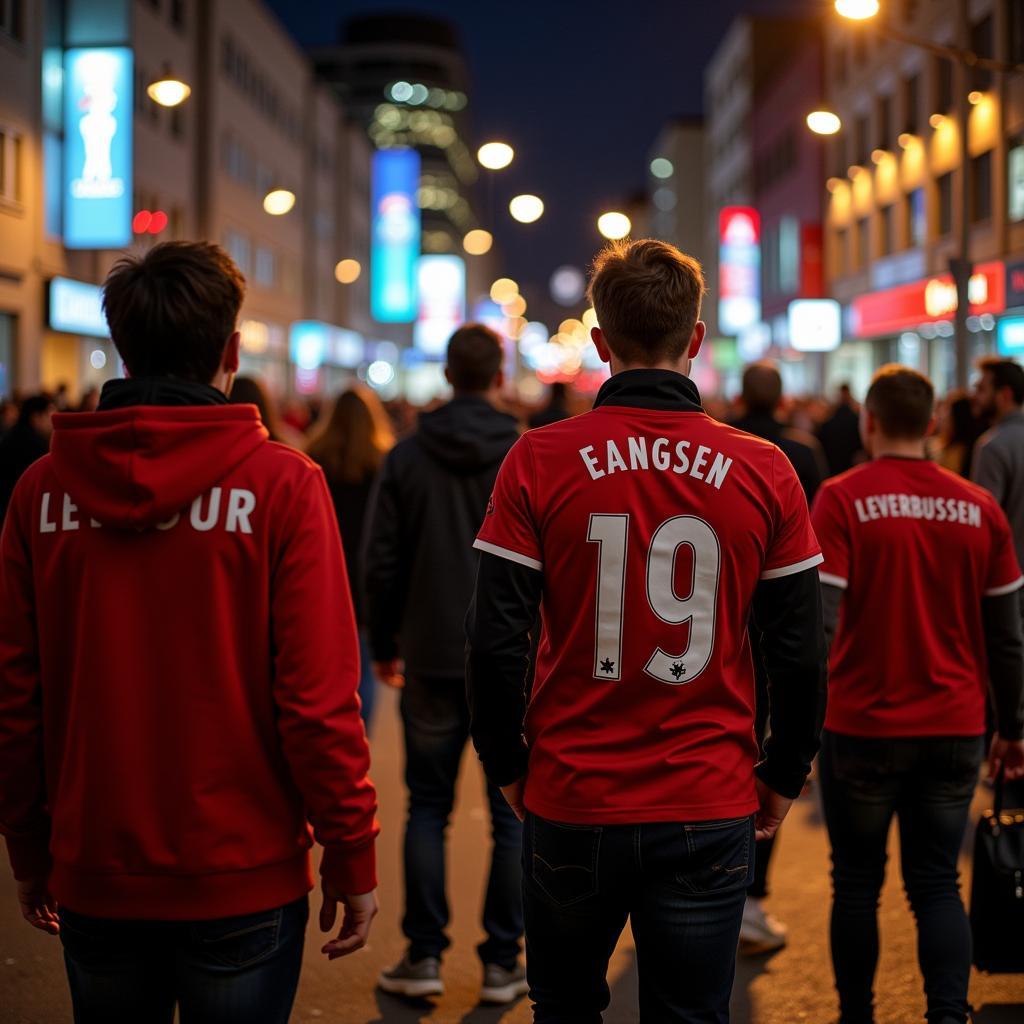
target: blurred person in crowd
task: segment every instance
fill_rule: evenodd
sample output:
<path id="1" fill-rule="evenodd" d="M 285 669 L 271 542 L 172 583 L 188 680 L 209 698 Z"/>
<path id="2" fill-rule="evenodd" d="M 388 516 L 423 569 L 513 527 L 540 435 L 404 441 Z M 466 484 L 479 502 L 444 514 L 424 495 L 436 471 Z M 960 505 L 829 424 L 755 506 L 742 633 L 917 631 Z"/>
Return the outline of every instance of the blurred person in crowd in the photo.
<path id="1" fill-rule="evenodd" d="M 53 394 L 53 400 L 56 411 L 60 412 L 67 411 L 71 408 L 70 392 L 66 382 L 59 382 L 56 389 Z"/>
<path id="2" fill-rule="evenodd" d="M 12 429 L 18 420 L 19 412 L 18 404 L 11 398 L 0 398 L 0 440 Z"/>
<path id="3" fill-rule="evenodd" d="M 781 374 L 771 361 L 762 361 L 749 365 L 743 372 L 741 398 L 745 413 L 731 423 L 735 427 L 776 444 L 784 452 L 795 469 L 808 502 L 812 501 L 817 489 L 827 472 L 827 465 L 821 445 L 814 436 L 796 428 L 787 426 L 775 416 L 783 400 L 783 386 Z"/>
<path id="4" fill-rule="evenodd" d="M 766 360 L 748 365 L 743 372 L 741 399 L 744 412 L 732 425 L 778 446 L 793 466 L 809 504 L 828 471 L 821 447 L 814 436 L 784 425 L 776 416 L 783 399 L 783 384 L 781 375 L 774 364 Z M 740 935 L 740 950 L 749 955 L 763 954 L 782 948 L 787 942 L 786 926 L 765 911 L 763 901 L 768 897 L 768 870 L 777 837 L 773 835 L 756 845 L 754 876 L 747 898 Z M 755 730 L 759 744 L 763 747 L 769 718 L 769 678 L 761 657 L 759 629 L 751 628 L 750 640 L 755 671 L 756 693 Z"/>
<path id="5" fill-rule="evenodd" d="M 0 544 L 0 816 L 25 920 L 62 941 L 76 1022 L 172 1022 L 177 1004 L 181 1020 L 287 1022 L 300 973 L 311 885 L 310 829 L 323 846 L 321 930 L 333 929 L 341 903 L 345 920 L 322 952 L 333 960 L 364 946 L 375 911 L 375 792 L 367 774 L 369 754 L 357 702 L 357 637 L 340 541 L 323 473 L 308 457 L 269 442 L 255 410 L 226 401 L 239 360 L 238 316 L 245 280 L 224 250 L 208 243 L 168 242 L 117 263 L 104 284 L 104 312 L 129 378 L 105 384 L 98 413 L 56 416 L 52 452 L 29 468 L 16 489 Z"/>
<path id="6" fill-rule="evenodd" d="M 969 479 L 975 444 L 982 430 L 982 421 L 974 414 L 974 403 L 969 395 L 961 391 L 953 391 L 937 407 L 937 430 L 929 445 L 935 460 L 942 467 Z"/>
<path id="7" fill-rule="evenodd" d="M 55 410 L 54 399 L 49 394 L 41 393 L 23 399 L 17 419 L 12 427 L 0 441 L 0 524 L 4 521 L 12 494 L 17 483 L 28 467 L 48 452 L 52 433 L 52 417 Z"/>
<path id="8" fill-rule="evenodd" d="M 830 476 L 844 472 L 863 459 L 863 454 L 859 423 L 859 409 L 848 384 L 844 383 L 839 386 L 838 402 L 829 416 L 818 429 L 818 438 L 824 451 Z"/>
<path id="9" fill-rule="evenodd" d="M 536 428 L 567 419 L 572 415 L 569 406 L 569 392 L 568 385 L 560 380 L 551 384 L 547 403 L 529 416 L 528 423 L 530 428 Z"/>
<path id="10" fill-rule="evenodd" d="M 295 436 L 302 437 L 311 426 L 313 414 L 311 408 L 305 401 L 294 399 L 285 403 L 281 416 L 283 423 L 293 431 Z"/>
<path id="11" fill-rule="evenodd" d="M 775 446 L 707 417 L 689 373 L 706 331 L 699 317 L 704 284 L 699 263 L 663 242 L 644 240 L 611 244 L 597 258 L 589 292 L 601 327 L 591 331 L 595 347 L 612 372 L 589 413 L 523 435 L 503 463 L 476 546 L 481 552 L 475 596 L 467 618 L 467 676 L 473 739 L 488 776 L 525 820 L 523 856 L 528 975 L 535 1022 L 598 1021 L 609 1002 L 608 961 L 629 919 L 637 949 L 641 1021 L 726 1022 L 755 840 L 772 836 L 801 790 L 817 748 L 825 697 L 825 654 L 816 566 L 821 560 L 798 477 Z M 771 735 L 762 760 L 753 737 L 754 677 L 746 636 L 752 614 L 762 632 L 762 653 L 771 670 Z M 535 681 L 529 686 L 530 635 L 540 609 L 543 620 Z"/>
<path id="12" fill-rule="evenodd" d="M 90 386 L 83 393 L 76 408 L 77 412 L 96 412 L 99 402 L 100 394 L 99 389 L 94 386 Z"/>
<path id="13" fill-rule="evenodd" d="M 876 373 L 861 413 L 863 442 L 873 461 L 825 483 L 816 498 L 812 520 L 826 559 L 821 567 L 827 635 L 832 638 L 828 706 L 820 763 L 820 776 L 833 862 L 832 956 L 843 1024 L 874 1021 L 873 986 L 879 950 L 877 912 L 892 817 L 898 818 L 903 881 L 918 927 L 918 956 L 923 975 L 929 1021 L 953 1024 L 967 1021 L 972 937 L 959 893 L 958 860 L 984 749 L 986 694 L 990 677 L 998 730 L 990 750 L 990 773 L 1005 765 L 1007 779 L 1024 775 L 1024 645 L 1018 601 L 1022 578 L 1007 517 L 989 493 L 925 458 L 925 438 L 931 428 L 934 397 L 931 381 L 913 369 L 891 364 Z"/>
<path id="14" fill-rule="evenodd" d="M 304 441 L 301 434 L 283 420 L 279 413 L 277 404 L 268 392 L 264 384 L 259 379 L 247 376 L 239 376 L 234 379 L 229 395 L 229 401 L 233 404 L 251 404 L 257 407 L 262 424 L 268 432 L 270 440 L 276 442 L 300 449 L 304 447 Z"/>
<path id="15" fill-rule="evenodd" d="M 385 456 L 395 443 L 387 415 L 377 395 L 365 385 L 357 385 L 337 396 L 329 414 L 307 443 L 307 454 L 323 468 L 334 505 L 345 554 L 357 623 L 360 627 L 360 676 L 359 691 L 363 719 L 368 732 L 372 721 L 376 683 L 369 646 L 364 627 L 362 545 L 367 523 L 367 512 L 373 488 Z"/>
<path id="16" fill-rule="evenodd" d="M 488 499 L 501 461 L 519 436 L 518 421 L 496 408 L 503 382 L 501 340 L 484 325 L 467 324 L 451 335 L 445 374 L 454 391 L 453 400 L 421 415 L 416 433 L 397 444 L 385 459 L 371 511 L 365 570 L 370 640 L 379 680 L 393 686 L 402 686 L 401 705 L 409 802 L 404 843 L 405 911 L 401 926 L 409 946 L 398 964 L 381 974 L 377 985 L 385 992 L 410 996 L 438 995 L 444 991 L 439 962 L 450 941 L 445 933 L 449 918 L 445 873 L 445 835 L 453 806 L 459 766 L 469 735 L 469 715 L 464 682 L 465 650 L 464 622 L 477 570 L 473 541 L 486 515 Z M 482 999 L 497 1003 L 510 1002 L 527 990 L 520 957 L 523 926 L 520 884 L 521 827 L 496 785 L 488 784 L 493 844 L 482 922 L 487 939 L 477 949 L 484 968 Z"/>

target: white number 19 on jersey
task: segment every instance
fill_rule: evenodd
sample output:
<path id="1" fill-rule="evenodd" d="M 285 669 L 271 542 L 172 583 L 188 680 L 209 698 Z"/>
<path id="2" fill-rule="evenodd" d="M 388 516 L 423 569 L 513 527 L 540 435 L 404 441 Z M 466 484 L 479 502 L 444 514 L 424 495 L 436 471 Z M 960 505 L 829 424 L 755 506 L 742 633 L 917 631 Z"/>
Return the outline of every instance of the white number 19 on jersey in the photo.
<path id="1" fill-rule="evenodd" d="M 712 655 L 721 555 L 718 538 L 708 522 L 693 516 L 677 516 L 663 522 L 652 535 L 646 565 L 646 596 L 651 610 L 667 625 L 679 626 L 689 622 L 689 642 L 683 651 L 675 655 L 657 647 L 646 662 L 644 672 L 666 684 L 679 685 L 691 682 L 705 670 Z M 622 676 L 622 637 L 625 614 L 624 601 L 630 516 L 626 514 L 591 514 L 587 540 L 599 546 L 596 605 L 594 678 L 619 681 Z M 674 585 L 675 567 L 679 548 L 685 545 L 692 550 L 692 577 L 689 597 L 678 598 Z"/>

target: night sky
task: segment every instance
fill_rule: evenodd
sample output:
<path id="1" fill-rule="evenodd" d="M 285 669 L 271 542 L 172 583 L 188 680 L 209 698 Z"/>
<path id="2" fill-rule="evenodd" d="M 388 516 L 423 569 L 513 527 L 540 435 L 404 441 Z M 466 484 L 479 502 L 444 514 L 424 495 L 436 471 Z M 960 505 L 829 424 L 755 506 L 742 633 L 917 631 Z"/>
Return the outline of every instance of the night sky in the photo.
<path id="1" fill-rule="evenodd" d="M 602 241 L 594 224 L 599 213 L 616 207 L 645 185 L 647 155 L 663 123 L 672 116 L 702 114 L 702 75 L 705 64 L 733 18 L 740 13 L 796 14 L 822 7 L 819 0 L 516 0 L 322 0 L 314 3 L 267 0 L 300 45 L 320 45 L 338 37 L 338 27 L 351 15 L 365 12 L 422 11 L 445 17 L 458 27 L 471 76 L 470 106 L 473 146 L 494 137 L 510 142 L 517 152 L 513 166 L 498 173 L 493 227 L 508 273 L 520 283 L 526 299 L 540 299 L 553 268 L 567 262 L 585 268 Z M 507 214 L 508 199 L 520 192 L 534 192 L 545 200 L 546 214 L 534 225 L 519 225 Z"/>

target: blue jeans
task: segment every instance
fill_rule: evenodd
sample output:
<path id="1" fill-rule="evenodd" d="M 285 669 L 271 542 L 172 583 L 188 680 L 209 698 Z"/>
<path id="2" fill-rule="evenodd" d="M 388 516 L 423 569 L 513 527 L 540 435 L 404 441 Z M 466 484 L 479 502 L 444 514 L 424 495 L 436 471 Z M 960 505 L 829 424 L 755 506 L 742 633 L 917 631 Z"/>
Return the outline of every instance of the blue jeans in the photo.
<path id="1" fill-rule="evenodd" d="M 632 925 L 638 965 L 640 1020 L 689 1024 L 726 1024 L 743 908 L 752 875 L 754 847 L 753 817 L 721 821 L 602 826 L 565 825 L 528 815 L 524 832 L 523 855 L 528 977 L 536 1024 L 598 1024 L 611 999 L 606 977 L 609 960 L 628 917 Z"/>
<path id="2" fill-rule="evenodd" d="M 832 959 L 841 1008 L 841 1024 L 873 1024 L 873 985 L 879 950 L 877 907 L 885 875 L 888 836 L 893 816 L 898 818 L 903 882 L 917 923 L 919 960 L 927 999 L 927 1017 L 931 1024 L 957 1024 L 968 1020 L 968 988 L 971 959 L 971 936 L 959 889 L 958 861 L 983 752 L 983 737 L 905 738 L 888 739 L 855 737 L 824 732 L 819 766 L 825 813 L 832 850 L 834 900 L 831 921 Z"/>
<path id="3" fill-rule="evenodd" d="M 61 935 L 76 1024 L 171 1024 L 177 1003 L 181 1024 L 287 1024 L 299 979 L 309 901 L 304 897 L 282 908 L 235 917 L 193 922 L 119 920 L 88 917 L 63 908 L 60 912 Z"/>
<path id="4" fill-rule="evenodd" d="M 410 799 L 404 842 L 405 910 L 402 925 L 413 961 L 428 957 L 439 957 L 450 944 L 445 932 L 449 919 L 445 880 L 445 835 L 453 807 L 460 762 L 469 737 L 469 716 L 464 679 L 407 677 L 401 700 L 406 757 L 405 777 Z M 487 790 L 491 816 L 493 847 L 482 921 L 487 938 L 478 948 L 481 961 L 511 968 L 520 956 L 523 927 L 520 861 L 522 828 L 498 788 L 488 783 Z"/>
<path id="5" fill-rule="evenodd" d="M 360 677 L 358 685 L 358 692 L 361 704 L 361 716 L 368 737 L 370 733 L 376 701 L 376 692 L 377 682 L 373 667 L 372 653 L 365 629 L 359 629 L 360 657 Z"/>

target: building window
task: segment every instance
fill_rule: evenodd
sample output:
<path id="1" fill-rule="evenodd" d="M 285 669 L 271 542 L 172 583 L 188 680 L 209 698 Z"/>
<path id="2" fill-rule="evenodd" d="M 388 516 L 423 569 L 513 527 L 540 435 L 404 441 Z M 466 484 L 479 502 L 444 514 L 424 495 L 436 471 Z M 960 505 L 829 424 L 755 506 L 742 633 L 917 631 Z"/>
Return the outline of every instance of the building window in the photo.
<path id="1" fill-rule="evenodd" d="M 185 132 L 185 120 L 184 111 L 179 107 L 173 107 L 170 112 L 170 127 L 172 136 L 177 139 L 183 139 Z"/>
<path id="2" fill-rule="evenodd" d="M 953 106 L 953 69 L 951 60 L 940 57 L 934 57 L 935 113 L 947 114 Z"/>
<path id="3" fill-rule="evenodd" d="M 878 97 L 877 108 L 877 149 L 888 150 L 891 145 L 891 114 L 892 100 L 890 96 L 886 95 Z"/>
<path id="4" fill-rule="evenodd" d="M 24 0 L 0 0 L 0 32 L 19 41 L 24 40 Z"/>
<path id="5" fill-rule="evenodd" d="M 14 383 L 13 377 L 14 347 L 16 329 L 17 323 L 15 317 L 0 312 L 0 398 L 9 398 L 12 394 Z"/>
<path id="6" fill-rule="evenodd" d="M 903 131 L 912 134 L 918 134 L 919 119 L 920 115 L 919 110 L 920 74 L 914 74 L 903 81 Z"/>
<path id="7" fill-rule="evenodd" d="M 870 155 L 869 136 L 869 122 L 866 116 L 857 119 L 855 130 L 855 139 L 856 149 L 854 157 L 856 163 L 861 166 L 865 166 L 868 164 Z"/>
<path id="8" fill-rule="evenodd" d="M 880 209 L 880 251 L 883 256 L 894 252 L 896 248 L 896 240 L 895 203 Z"/>
<path id="9" fill-rule="evenodd" d="M 927 224 L 925 194 L 924 189 L 920 187 L 910 192 L 907 198 L 908 224 L 907 236 L 911 247 L 919 247 L 926 244 Z"/>
<path id="10" fill-rule="evenodd" d="M 868 216 L 857 220 L 857 270 L 866 270 L 871 260 L 870 233 L 870 220 Z"/>
<path id="11" fill-rule="evenodd" d="M 831 153 L 832 157 L 833 177 L 842 178 L 846 176 L 848 169 L 846 140 L 841 132 L 832 139 Z"/>
<path id="12" fill-rule="evenodd" d="M 257 284 L 263 287 L 273 287 L 276 279 L 276 262 L 273 250 L 257 245 L 255 252 L 255 268 L 254 277 Z"/>
<path id="13" fill-rule="evenodd" d="M 946 237 L 952 232 L 953 216 L 953 192 L 952 173 L 950 172 L 939 177 L 936 181 L 938 204 L 938 233 L 940 237 Z"/>
<path id="14" fill-rule="evenodd" d="M 974 54 L 980 57 L 992 59 L 994 55 L 994 42 L 993 19 L 991 14 L 972 25 L 970 32 L 970 48 Z M 971 90 L 987 91 L 992 87 L 993 75 L 990 70 L 976 67 L 971 69 L 969 77 Z"/>
<path id="15" fill-rule="evenodd" d="M 1008 58 L 1011 63 L 1024 63 L 1024 0 L 1007 0 L 1007 9 L 1008 21 L 1007 30 Z"/>
<path id="16" fill-rule="evenodd" d="M 991 219 L 992 213 L 992 152 L 988 151 L 971 160 L 971 220 L 975 223 Z"/>
<path id="17" fill-rule="evenodd" d="M 795 294 L 800 291 L 800 223 L 795 217 L 785 216 L 780 220 L 778 234 L 778 281 L 779 291 L 784 295 Z"/>
<path id="18" fill-rule="evenodd" d="M 247 275 L 250 271 L 251 247 L 248 239 L 245 235 L 231 229 L 227 229 L 224 234 L 224 246 L 242 273 Z"/>
<path id="19" fill-rule="evenodd" d="M 22 157 L 22 135 L 0 124 L 0 199 L 10 203 L 20 203 L 22 199 L 21 161 Z"/>
<path id="20" fill-rule="evenodd" d="M 1017 221 L 1024 220 L 1024 136 L 1018 136 L 1010 141 L 1008 153 L 1008 213 L 1010 221 Z"/>
<path id="21" fill-rule="evenodd" d="M 170 7 L 170 20 L 172 25 L 179 30 L 184 29 L 186 20 L 186 5 L 185 0 L 171 0 Z"/>
<path id="22" fill-rule="evenodd" d="M 849 240 L 849 230 L 845 226 L 836 230 L 835 241 L 835 260 L 834 277 L 841 277 L 845 275 L 847 271 L 848 252 Z"/>

